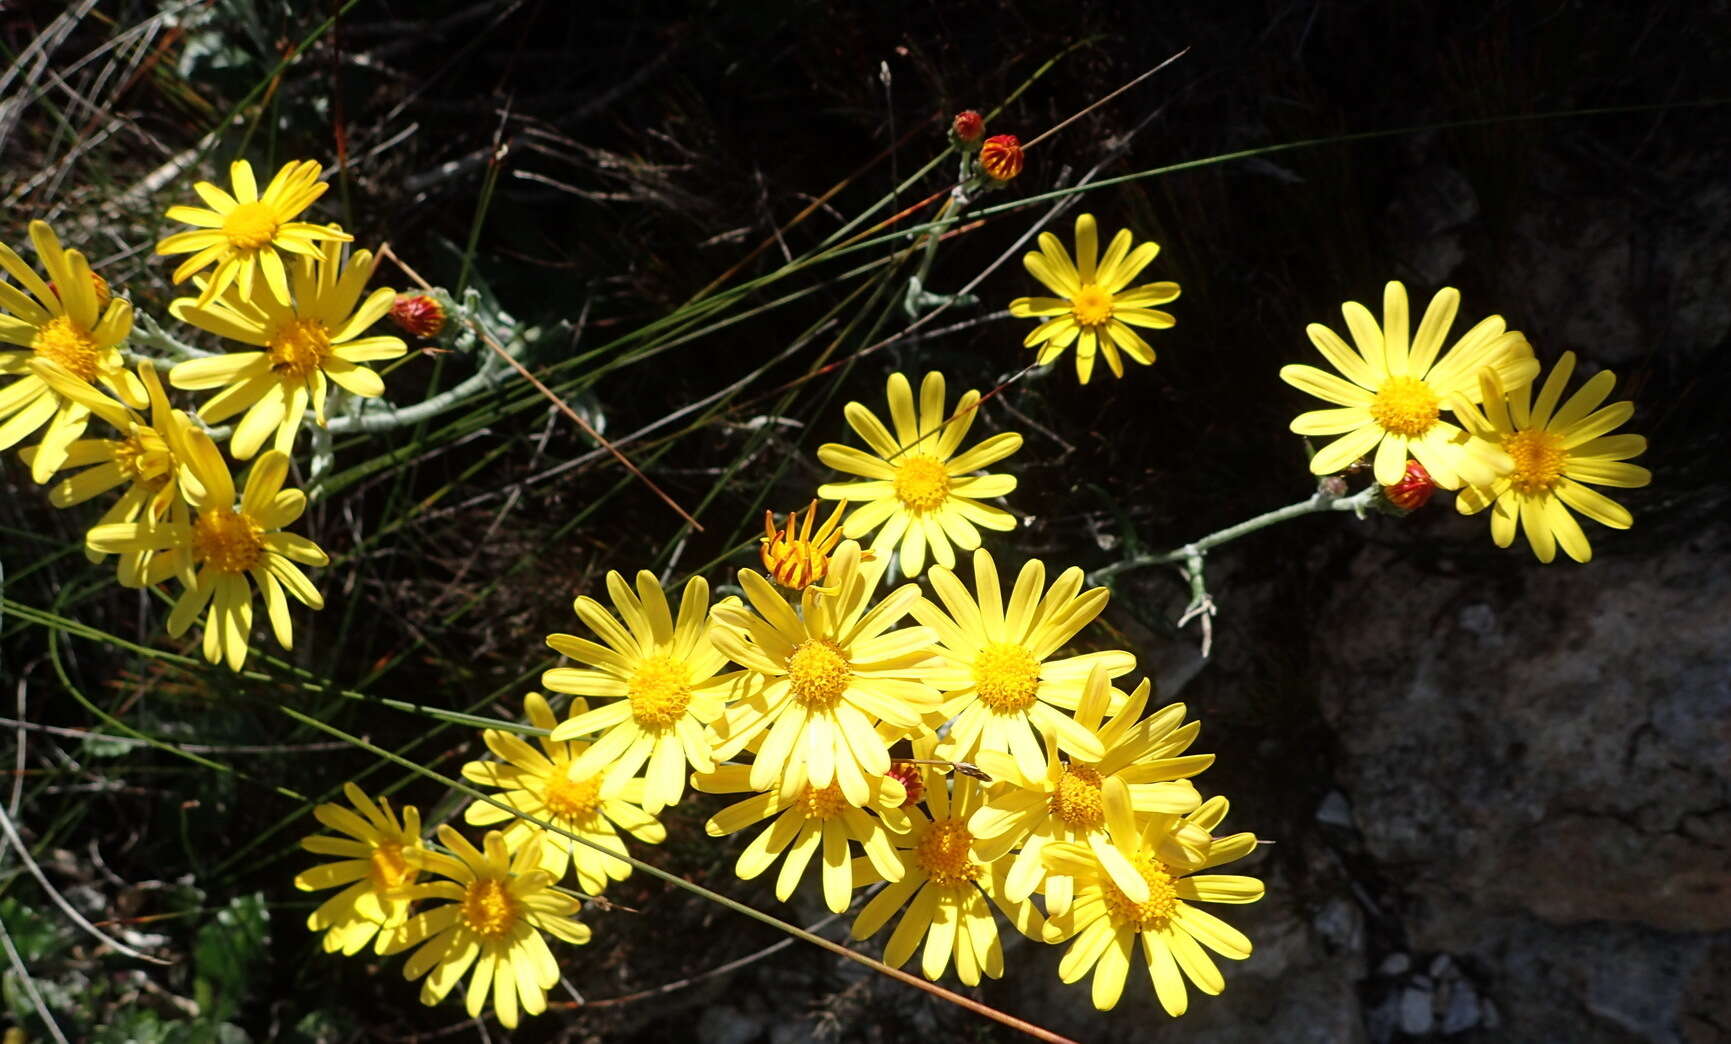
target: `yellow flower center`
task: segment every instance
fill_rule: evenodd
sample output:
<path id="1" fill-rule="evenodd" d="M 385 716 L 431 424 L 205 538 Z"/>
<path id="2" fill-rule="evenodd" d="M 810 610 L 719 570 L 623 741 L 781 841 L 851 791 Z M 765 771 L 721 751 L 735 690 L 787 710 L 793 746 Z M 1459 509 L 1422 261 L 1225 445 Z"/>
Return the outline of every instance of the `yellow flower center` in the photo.
<path id="1" fill-rule="evenodd" d="M 654 731 L 670 728 L 685 715 L 691 699 L 689 683 L 690 669 L 685 662 L 664 655 L 643 660 L 628 682 L 628 692 L 633 718 L 640 727 Z"/>
<path id="2" fill-rule="evenodd" d="M 109 440 L 114 462 L 134 483 L 141 484 L 154 491 L 165 485 L 172 475 L 174 461 L 165 441 L 153 428 L 135 424 L 131 434 L 123 440 Z"/>
<path id="3" fill-rule="evenodd" d="M 585 780 L 575 781 L 567 777 L 562 766 L 556 766 L 554 772 L 546 781 L 543 793 L 543 800 L 549 811 L 555 815 L 574 820 L 584 819 L 593 814 L 600 804 L 600 791 L 603 774 L 599 773 Z"/>
<path id="4" fill-rule="evenodd" d="M 276 328 L 267 344 L 272 370 L 281 375 L 304 377 L 319 369 L 332 350 L 328 332 L 323 320 L 309 318 L 290 319 Z"/>
<path id="5" fill-rule="evenodd" d="M 786 665 L 793 698 L 802 705 L 813 710 L 827 710 L 835 705 L 845 691 L 852 676 L 850 665 L 834 642 L 828 639 L 814 638 L 801 642 L 787 658 Z"/>
<path id="6" fill-rule="evenodd" d="M 1369 408 L 1371 415 L 1386 431 L 1411 437 L 1425 434 L 1438 419 L 1440 399 L 1425 381 L 1409 377 L 1398 376 L 1389 378 L 1378 391 Z"/>
<path id="7" fill-rule="evenodd" d="M 1112 317 L 1114 300 L 1112 296 L 1097 285 L 1087 284 L 1082 286 L 1072 301 L 1072 313 L 1077 322 L 1085 326 L 1097 326 L 1105 324 Z"/>
<path id="8" fill-rule="evenodd" d="M 1106 878 L 1102 879 L 1103 893 L 1109 916 L 1114 920 L 1127 925 L 1137 931 L 1163 931 L 1178 902 L 1174 884 L 1177 876 L 1163 863 L 1157 860 L 1150 853 L 1142 852 L 1132 859 L 1132 864 L 1148 884 L 1150 895 L 1148 902 L 1134 903 Z"/>
<path id="9" fill-rule="evenodd" d="M 970 849 L 974 839 L 963 820 L 951 818 L 933 822 L 924 833 L 911 852 L 916 867 L 924 871 L 932 882 L 939 885 L 954 885 L 969 882 L 981 876 L 985 868 L 971 857 Z"/>
<path id="10" fill-rule="evenodd" d="M 845 808 L 850 807 L 842 793 L 839 784 L 833 782 L 829 785 L 819 790 L 808 785 L 804 791 L 803 798 L 808 818 L 825 821 L 840 815 Z"/>
<path id="11" fill-rule="evenodd" d="M 381 893 L 412 881 L 419 871 L 410 866 L 402 854 L 404 846 L 395 842 L 386 842 L 375 848 L 370 857 L 369 877 L 374 890 Z"/>
<path id="12" fill-rule="evenodd" d="M 67 316 L 61 315 L 52 318 L 38 328 L 31 344 L 34 351 L 46 359 L 55 363 L 82 380 L 91 381 L 98 375 L 100 353 L 91 333 Z"/>
<path id="13" fill-rule="evenodd" d="M 923 455 L 907 455 L 897 467 L 894 482 L 894 492 L 899 501 L 913 513 L 922 514 L 940 507 L 949 496 L 950 477 L 944 464 L 932 457 Z"/>
<path id="14" fill-rule="evenodd" d="M 991 642 L 983 647 L 974 660 L 973 675 L 981 702 L 993 711 L 1002 714 L 1016 714 L 1025 711 L 1035 702 L 1039 678 L 1039 662 L 1024 648 L 1013 643 Z"/>
<path id="15" fill-rule="evenodd" d="M 1554 488 L 1562 477 L 1562 469 L 1568 459 L 1562 436 L 1543 430 L 1526 430 L 1504 437 L 1502 446 L 1514 461 L 1514 469 L 1510 475 L 1511 486 L 1518 492 L 1524 494 L 1542 494 Z"/>
<path id="16" fill-rule="evenodd" d="M 194 523 L 193 548 L 196 556 L 224 573 L 243 573 L 261 563 L 264 557 L 263 529 L 250 515 L 220 508 L 201 512 Z"/>
<path id="17" fill-rule="evenodd" d="M 514 926 L 519 917 L 518 904 L 510 894 L 504 881 L 490 878 L 480 878 L 466 886 L 464 897 L 460 905 L 461 916 L 468 927 L 483 938 L 493 940 L 506 935 Z"/>
<path id="18" fill-rule="evenodd" d="M 227 215 L 222 226 L 222 231 L 233 247 L 245 250 L 257 249 L 271 242 L 276 236 L 279 224 L 276 212 L 269 205 L 262 202 L 242 203 Z"/>
<path id="19" fill-rule="evenodd" d="M 1093 831 L 1104 824 L 1104 816 L 1100 773 L 1091 767 L 1070 762 L 1066 767 L 1050 800 L 1050 811 L 1068 826 L 1080 832 Z"/>

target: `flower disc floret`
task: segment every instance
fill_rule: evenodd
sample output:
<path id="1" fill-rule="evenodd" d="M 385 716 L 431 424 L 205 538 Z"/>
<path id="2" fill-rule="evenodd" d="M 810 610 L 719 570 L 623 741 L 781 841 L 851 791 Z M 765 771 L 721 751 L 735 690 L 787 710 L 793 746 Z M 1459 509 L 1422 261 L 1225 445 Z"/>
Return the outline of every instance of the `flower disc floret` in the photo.
<path id="1" fill-rule="evenodd" d="M 261 202 L 241 203 L 223 219 L 222 231 L 231 246 L 243 250 L 255 250 L 271 242 L 275 237 L 281 224 L 275 210 L 267 204 Z"/>
<path id="2" fill-rule="evenodd" d="M 39 356 L 60 366 L 80 379 L 87 382 L 95 379 L 98 374 L 101 354 L 99 347 L 90 332 L 66 316 L 56 316 L 39 327 L 32 342 L 32 348 Z"/>
<path id="3" fill-rule="evenodd" d="M 369 880 L 376 892 L 383 893 L 407 883 L 412 882 L 417 872 L 404 856 L 404 845 L 394 842 L 383 842 L 374 849 L 369 858 Z"/>
<path id="4" fill-rule="evenodd" d="M 1112 295 L 1093 283 L 1082 286 L 1072 300 L 1072 312 L 1078 323 L 1088 326 L 1099 326 L 1104 324 L 1111 318 L 1113 311 L 1113 302 Z"/>
<path id="5" fill-rule="evenodd" d="M 194 553 L 218 571 L 233 574 L 244 573 L 254 568 L 264 556 L 263 527 L 246 513 L 211 509 L 200 514 L 194 524 L 193 545 Z"/>
<path id="6" fill-rule="evenodd" d="M 513 900 L 505 881 L 491 878 L 481 878 L 465 886 L 460 908 L 462 920 L 474 933 L 488 940 L 500 940 L 513 928 L 520 914 L 518 903 Z"/>
<path id="7" fill-rule="evenodd" d="M 1009 642 L 988 642 L 980 651 L 973 662 L 972 671 L 980 701 L 993 711 L 1003 714 L 1016 714 L 1026 711 L 1037 699 L 1040 664 L 1023 646 Z"/>
<path id="8" fill-rule="evenodd" d="M 813 820 L 826 821 L 841 815 L 845 809 L 851 807 L 838 784 L 833 782 L 823 788 L 807 786 L 802 796 L 807 816 Z"/>
<path id="9" fill-rule="evenodd" d="M 543 796 L 544 801 L 549 811 L 572 820 L 586 819 L 594 814 L 600 806 L 602 777 L 597 775 L 581 780 L 572 780 L 564 776 L 553 776 L 547 779 Z"/>
<path id="10" fill-rule="evenodd" d="M 1369 408 L 1372 417 L 1387 431 L 1409 437 L 1418 437 L 1427 433 L 1440 417 L 1440 399 L 1425 381 L 1399 375 L 1386 381 L 1376 395 Z"/>
<path id="11" fill-rule="evenodd" d="M 916 864 L 932 882 L 941 886 L 961 884 L 977 880 L 986 869 L 973 858 L 970 852 L 974 836 L 967 830 L 966 821 L 952 818 L 932 822 L 914 848 L 912 858 Z"/>
<path id="12" fill-rule="evenodd" d="M 632 716 L 638 725 L 648 730 L 664 730 L 670 728 L 685 715 L 692 699 L 691 670 L 686 662 L 666 655 L 645 659 L 633 673 L 630 680 L 628 694 Z"/>
<path id="13" fill-rule="evenodd" d="M 1144 902 L 1135 902 L 1107 879 L 1103 879 L 1103 895 L 1109 915 L 1136 931 L 1165 931 L 1176 905 L 1177 895 L 1174 883 L 1176 876 L 1171 869 L 1146 852 L 1141 852 L 1130 861 L 1149 887 L 1149 899 Z"/>
<path id="14" fill-rule="evenodd" d="M 1546 430 L 1528 430 L 1515 433 L 1504 439 L 1503 446 L 1516 464 L 1509 476 L 1510 486 L 1520 494 L 1536 494 L 1548 492 L 1558 484 L 1568 455 L 1561 435 Z"/>
<path id="15" fill-rule="evenodd" d="M 279 375 L 303 379 L 323 366 L 332 349 L 329 332 L 323 320 L 316 318 L 295 318 L 283 322 L 272 331 L 267 343 L 271 371 Z"/>
<path id="16" fill-rule="evenodd" d="M 941 462 L 928 456 L 913 455 L 897 467 L 894 488 L 896 497 L 906 508 L 917 514 L 925 514 L 940 508 L 948 498 L 951 484 L 947 470 Z"/>
<path id="17" fill-rule="evenodd" d="M 1101 774 L 1094 767 L 1073 762 L 1065 767 L 1049 800 L 1051 812 L 1074 831 L 1091 831 L 1103 825 L 1105 819 Z"/>
<path id="18" fill-rule="evenodd" d="M 799 644 L 787 658 L 786 666 L 793 699 L 809 709 L 825 710 L 834 706 L 846 689 L 852 674 L 849 664 L 833 639 L 813 638 Z"/>

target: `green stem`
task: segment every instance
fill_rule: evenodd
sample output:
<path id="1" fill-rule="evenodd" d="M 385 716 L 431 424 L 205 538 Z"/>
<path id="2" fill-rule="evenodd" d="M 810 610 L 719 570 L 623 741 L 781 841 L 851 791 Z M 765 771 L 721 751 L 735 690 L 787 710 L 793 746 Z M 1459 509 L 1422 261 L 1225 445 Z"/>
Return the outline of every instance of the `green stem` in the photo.
<path id="1" fill-rule="evenodd" d="M 1270 526 L 1310 514 L 1331 511 L 1351 511 L 1361 519 L 1380 494 L 1380 486 L 1372 485 L 1352 496 L 1336 495 L 1322 488 L 1306 500 L 1274 510 L 1221 530 L 1193 542 L 1163 553 L 1134 557 L 1102 568 L 1088 575 L 1089 582 L 1097 584 L 1106 579 L 1129 570 L 1149 566 L 1186 562 L 1200 558 L 1210 549 Z"/>
<path id="2" fill-rule="evenodd" d="M 1330 511 L 1351 511 L 1361 520 L 1369 508 L 1381 499 L 1381 486 L 1373 483 L 1359 493 L 1348 496 L 1333 491 L 1338 480 L 1325 479 L 1309 499 L 1260 515 L 1164 553 L 1129 558 L 1089 574 L 1088 581 L 1096 584 L 1125 571 L 1146 566 L 1177 564 L 1190 589 L 1190 601 L 1176 623 L 1181 628 L 1193 620 L 1200 619 L 1201 637 L 1200 652 L 1205 659 L 1210 653 L 1213 638 L 1212 620 L 1218 610 L 1206 586 L 1203 557 L 1210 549 L 1275 524 L 1311 514 Z"/>

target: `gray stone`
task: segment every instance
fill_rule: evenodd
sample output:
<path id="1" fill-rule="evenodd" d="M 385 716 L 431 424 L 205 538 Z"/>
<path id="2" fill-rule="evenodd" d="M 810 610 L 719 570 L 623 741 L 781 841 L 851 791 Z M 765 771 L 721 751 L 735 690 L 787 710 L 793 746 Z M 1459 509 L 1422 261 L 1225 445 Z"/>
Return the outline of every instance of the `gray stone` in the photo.
<path id="1" fill-rule="evenodd" d="M 1316 812 L 1316 819 L 1323 824 L 1348 829 L 1355 829 L 1351 808 L 1344 794 L 1337 790 L 1331 790 L 1323 799 Z"/>
<path id="2" fill-rule="evenodd" d="M 1447 999 L 1441 1004 L 1442 1010 L 1439 1031 L 1444 1035 L 1451 1035 L 1465 1031 L 1479 1024 L 1481 1011 L 1478 997 L 1470 982 L 1464 979 L 1451 981 Z"/>
<path id="3" fill-rule="evenodd" d="M 1412 962 L 1408 953 L 1396 952 L 1386 956 L 1378 966 L 1377 973 L 1382 976 L 1389 977 L 1397 977 L 1403 975 L 1411 968 Z"/>
<path id="4" fill-rule="evenodd" d="M 717 1005 L 705 1009 L 699 1017 L 696 1028 L 696 1038 L 699 1044 L 749 1044 L 761 1036 L 768 1021 L 761 1015 L 748 1014 L 728 1005 Z"/>
<path id="5" fill-rule="evenodd" d="M 1399 1010 L 1399 1025 L 1402 1032 L 1411 1035 L 1424 1035 L 1430 1032 L 1434 1020 L 1432 1007 L 1433 1003 L 1433 994 L 1429 986 L 1416 983 L 1404 989 L 1400 995 Z"/>

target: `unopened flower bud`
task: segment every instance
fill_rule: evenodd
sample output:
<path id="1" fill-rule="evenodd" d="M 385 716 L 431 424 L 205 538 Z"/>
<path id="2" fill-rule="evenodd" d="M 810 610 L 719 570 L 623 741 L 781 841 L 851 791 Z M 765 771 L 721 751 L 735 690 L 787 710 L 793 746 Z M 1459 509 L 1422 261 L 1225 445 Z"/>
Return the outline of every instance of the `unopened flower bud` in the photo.
<path id="1" fill-rule="evenodd" d="M 1396 484 L 1382 487 L 1383 496 L 1390 503 L 1405 511 L 1412 511 L 1425 505 L 1437 488 L 1427 470 L 1416 460 L 1408 459 L 1403 478 Z"/>
<path id="2" fill-rule="evenodd" d="M 98 311 L 105 310 L 113 297 L 111 287 L 104 278 L 92 270 L 90 274 L 92 284 L 96 295 Z M 47 285 L 57 298 L 60 296 L 59 289 L 54 282 L 50 281 Z"/>
<path id="3" fill-rule="evenodd" d="M 984 121 L 980 113 L 970 109 L 959 113 L 954 117 L 951 128 L 952 139 L 959 147 L 977 148 L 984 134 Z"/>
<path id="4" fill-rule="evenodd" d="M 765 511 L 765 534 L 761 539 L 760 558 L 765 568 L 777 583 L 797 591 L 824 580 L 829 568 L 830 556 L 841 540 L 840 521 L 847 502 L 842 501 L 824 524 L 813 532 L 818 505 L 814 499 L 806 512 L 803 527 L 798 527 L 799 511 L 788 514 L 785 530 L 778 530 L 773 511 Z"/>
<path id="5" fill-rule="evenodd" d="M 399 294 L 388 313 L 391 320 L 401 329 L 412 336 L 424 339 L 432 339 L 444 328 L 447 318 L 445 309 L 434 296 L 426 294 Z"/>
<path id="6" fill-rule="evenodd" d="M 1022 147 L 1017 136 L 1007 134 L 990 137 L 982 144 L 979 159 L 980 167 L 990 178 L 999 183 L 1005 183 L 1017 177 L 1022 171 L 1024 160 Z"/>
<path id="7" fill-rule="evenodd" d="M 919 803 L 923 798 L 925 791 L 923 776 L 919 765 L 904 761 L 892 761 L 887 776 L 896 780 L 902 784 L 906 792 L 906 798 L 901 807 L 911 807 Z"/>

